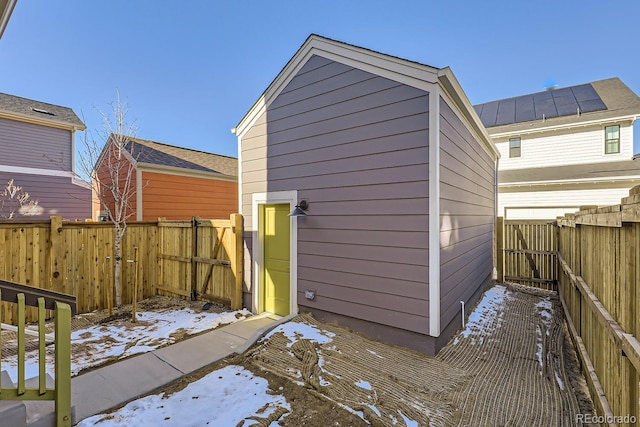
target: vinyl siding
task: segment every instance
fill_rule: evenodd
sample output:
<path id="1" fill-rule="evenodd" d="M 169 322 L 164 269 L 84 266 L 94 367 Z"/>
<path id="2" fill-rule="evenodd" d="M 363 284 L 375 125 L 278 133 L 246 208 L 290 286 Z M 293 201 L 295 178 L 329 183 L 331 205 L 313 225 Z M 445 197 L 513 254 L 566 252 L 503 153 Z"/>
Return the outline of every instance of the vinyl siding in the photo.
<path id="1" fill-rule="evenodd" d="M 440 235 L 441 257 L 440 275 L 441 281 L 441 324 L 444 329 L 461 311 L 460 300 L 468 301 L 480 287 L 488 283 L 491 277 L 493 263 L 492 258 L 493 248 L 495 163 L 493 159 L 470 132 L 448 104 L 441 99 L 440 142 L 440 182 L 440 208 L 441 226 Z"/>
<path id="2" fill-rule="evenodd" d="M 0 118 L 0 149 L 2 156 L 0 160 L 1 165 L 43 169 L 50 169 L 56 171 L 72 171 L 72 131 L 23 122 Z"/>
<path id="3" fill-rule="evenodd" d="M 298 220 L 298 303 L 302 306 L 422 333 L 428 332 L 428 93 L 320 57 L 313 56 L 268 107 L 267 112 L 241 140 L 243 207 L 246 225 L 250 225 L 251 197 L 252 192 L 298 190 L 298 199 L 307 199 L 310 204 L 307 217 Z M 305 300 L 305 289 L 316 289 L 316 301 Z M 246 245 L 250 248 L 251 233 L 246 234 Z M 266 162 L 260 158 L 266 144 Z"/>
<path id="4" fill-rule="evenodd" d="M 66 219 L 71 220 L 83 220 L 91 218 L 91 189 L 73 183 L 71 178 L 67 177 L 58 177 L 38 175 L 14 174 L 0 172 L 0 188 L 3 188 L 10 179 L 14 179 L 14 184 L 23 187 L 23 191 L 27 192 L 30 196 L 30 200 L 38 200 L 40 207 L 44 209 L 41 215 L 28 217 L 34 219 L 48 219 L 52 216 L 61 216 Z"/>
<path id="5" fill-rule="evenodd" d="M 633 127 L 627 124 L 620 127 L 620 154 L 604 154 L 605 144 L 604 129 L 606 125 L 598 126 L 582 127 L 559 131 L 519 135 L 514 134 L 510 137 L 521 137 L 521 157 L 509 158 L 509 137 L 496 138 L 494 141 L 501 154 L 499 165 L 500 170 L 508 170 L 525 168 L 554 166 L 628 160 L 633 156 Z"/>
<path id="6" fill-rule="evenodd" d="M 630 182 L 617 184 L 611 183 L 606 183 L 586 185 L 577 185 L 547 186 L 545 190 L 539 189 L 535 191 L 519 191 L 499 192 L 498 215 L 505 215 L 505 208 L 529 208 L 507 211 L 506 219 L 553 219 L 565 213 L 574 213 L 580 206 L 589 205 L 607 206 L 620 204 L 621 198 L 629 196 L 629 189 L 635 184 Z M 550 207 L 563 208 L 558 210 L 542 209 L 543 207 L 552 208 Z"/>

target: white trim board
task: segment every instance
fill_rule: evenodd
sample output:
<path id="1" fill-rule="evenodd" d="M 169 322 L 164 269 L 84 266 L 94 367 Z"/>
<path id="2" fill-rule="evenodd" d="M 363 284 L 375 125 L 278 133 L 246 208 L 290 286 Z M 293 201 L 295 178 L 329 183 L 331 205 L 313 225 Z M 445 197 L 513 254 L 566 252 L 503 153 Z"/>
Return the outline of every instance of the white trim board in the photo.
<path id="1" fill-rule="evenodd" d="M 283 191 L 260 193 L 252 193 L 252 231 L 253 235 L 252 242 L 252 264 L 253 274 L 251 286 L 252 286 L 252 312 L 259 313 L 261 309 L 259 296 L 262 267 L 264 264 L 264 246 L 259 231 L 259 206 L 265 204 L 288 204 L 291 211 L 297 203 L 297 190 Z M 297 217 L 290 217 L 290 304 L 289 315 L 298 314 L 297 292 Z"/>

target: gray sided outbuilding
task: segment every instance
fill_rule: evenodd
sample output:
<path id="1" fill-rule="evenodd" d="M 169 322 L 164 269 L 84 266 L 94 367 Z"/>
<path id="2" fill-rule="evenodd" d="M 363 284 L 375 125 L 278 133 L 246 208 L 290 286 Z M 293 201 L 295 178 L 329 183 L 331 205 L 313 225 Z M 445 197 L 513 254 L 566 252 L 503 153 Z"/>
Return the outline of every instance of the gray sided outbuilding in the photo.
<path id="1" fill-rule="evenodd" d="M 437 352 L 460 325 L 461 301 L 473 304 L 491 278 L 493 269 L 493 230 L 495 218 L 497 151 L 450 69 L 431 67 L 318 36 L 311 35 L 233 131 L 238 136 L 240 209 L 245 219 L 245 306 L 256 312 L 271 311 L 284 315 L 308 310 L 319 318 L 343 324 L 372 337 L 432 354 Z M 285 215 L 303 200 L 309 202 L 305 217 L 290 217 Z"/>

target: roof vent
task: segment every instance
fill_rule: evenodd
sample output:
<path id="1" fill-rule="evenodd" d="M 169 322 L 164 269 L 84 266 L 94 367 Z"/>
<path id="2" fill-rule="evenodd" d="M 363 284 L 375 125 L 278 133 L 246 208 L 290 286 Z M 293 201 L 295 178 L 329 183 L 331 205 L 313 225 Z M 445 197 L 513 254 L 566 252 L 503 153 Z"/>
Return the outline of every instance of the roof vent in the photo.
<path id="1" fill-rule="evenodd" d="M 35 112 L 48 115 L 55 116 L 56 114 L 49 111 L 33 107 L 31 107 L 31 110 Z"/>
<path id="2" fill-rule="evenodd" d="M 555 90 L 558 86 L 557 84 L 553 84 L 555 85 L 547 86 L 545 87 L 545 91 L 550 91 Z"/>

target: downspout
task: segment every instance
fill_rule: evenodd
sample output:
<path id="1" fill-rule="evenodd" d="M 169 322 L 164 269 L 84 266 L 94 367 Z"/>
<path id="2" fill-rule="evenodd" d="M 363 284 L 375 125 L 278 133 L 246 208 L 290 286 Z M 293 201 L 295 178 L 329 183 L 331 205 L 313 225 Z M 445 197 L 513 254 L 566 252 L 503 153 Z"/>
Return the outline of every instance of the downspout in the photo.
<path id="1" fill-rule="evenodd" d="M 440 89 L 438 85 L 434 85 L 433 89 L 429 94 L 429 169 L 428 173 L 429 181 L 429 284 L 429 335 L 436 338 L 441 334 L 440 308 Z"/>

